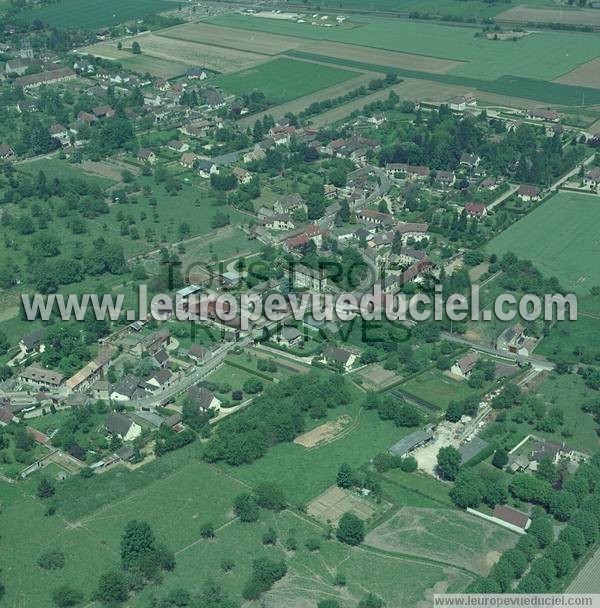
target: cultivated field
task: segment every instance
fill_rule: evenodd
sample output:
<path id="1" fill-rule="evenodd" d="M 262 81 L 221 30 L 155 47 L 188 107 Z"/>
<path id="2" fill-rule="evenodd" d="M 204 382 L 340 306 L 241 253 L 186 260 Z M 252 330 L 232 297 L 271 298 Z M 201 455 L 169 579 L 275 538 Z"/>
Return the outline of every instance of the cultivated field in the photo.
<path id="1" fill-rule="evenodd" d="M 484 576 L 500 556 L 502 552 L 515 545 L 519 536 L 502 528 L 455 509 L 431 509 L 406 507 L 399 510 L 397 514 L 370 532 L 365 539 L 366 544 L 388 552 L 415 555 L 455 565 Z"/>
<path id="2" fill-rule="evenodd" d="M 531 260 L 539 270 L 549 277 L 556 276 L 564 289 L 578 293 L 588 293 L 593 286 L 600 284 L 600 267 L 596 261 L 600 252 L 600 241 L 598 237 L 598 227 L 600 223 L 600 199 L 594 196 L 573 193 L 561 192 L 551 198 L 521 220 L 510 227 L 487 245 L 487 250 L 499 254 L 511 251 L 520 257 Z"/>
<path id="3" fill-rule="evenodd" d="M 461 380 L 455 379 L 437 369 L 433 369 L 424 372 L 402 384 L 401 389 L 440 408 L 445 409 L 452 400 L 461 400 L 475 393 L 474 389 L 470 388 L 466 380 Z"/>
<path id="4" fill-rule="evenodd" d="M 579 572 L 566 590 L 566 593 L 575 594 L 579 594 L 600 593 L 600 548 L 595 553 Z"/>
<path id="5" fill-rule="evenodd" d="M 358 76 L 357 72 L 342 69 L 323 65 L 283 58 L 277 58 L 249 69 L 231 74 L 217 77 L 213 82 L 227 92 L 239 95 L 255 90 L 263 91 L 269 101 L 276 103 L 281 103 L 313 93 Z"/>
<path id="6" fill-rule="evenodd" d="M 600 88 L 600 58 L 584 63 L 584 64 L 560 77 L 555 81 L 563 84 L 584 86 L 589 87 Z"/>
<path id="7" fill-rule="evenodd" d="M 144 16 L 173 9 L 173 3 L 163 0 L 104 0 L 100 2 L 96 0 L 63 0 L 62 2 L 39 7 L 24 14 L 25 18 L 30 21 L 39 20 L 46 24 L 62 28 L 88 28 L 92 29 L 111 26 L 126 21 L 143 19 Z"/>
<path id="8" fill-rule="evenodd" d="M 301 46 L 298 50 L 305 50 L 310 53 L 325 55 L 330 57 L 346 59 L 399 68 L 404 68 L 436 73 L 445 73 L 461 65 L 462 62 L 421 55 L 389 51 L 351 44 L 344 44 L 322 41 L 317 41 Z"/>
<path id="9" fill-rule="evenodd" d="M 600 26 L 600 11 L 591 9 L 579 9 L 537 8 L 529 7 L 525 5 L 521 5 L 510 9 L 497 15 L 496 19 L 499 21 L 505 21 L 525 24 L 529 22 L 538 23 L 558 23 L 571 25 Z"/>
<path id="10" fill-rule="evenodd" d="M 162 30 L 160 36 L 230 49 L 235 49 L 269 55 L 276 55 L 305 43 L 302 39 L 288 38 L 284 36 L 265 33 L 245 32 L 236 28 L 220 27 L 203 22 L 199 23 L 189 23 Z"/>
<path id="11" fill-rule="evenodd" d="M 248 16 L 230 14 L 211 18 L 209 22 L 217 25 L 318 40 L 325 40 L 426 56 L 466 62 L 452 70 L 453 74 L 489 80 L 509 74 L 537 79 L 551 80 L 600 55 L 600 51 L 595 37 L 576 33 L 550 32 L 535 33 L 516 42 L 502 42 L 474 36 L 476 30 L 466 27 L 361 16 L 355 28 L 326 28 L 280 20 L 264 19 Z"/>
<path id="12" fill-rule="evenodd" d="M 356 374 L 363 380 L 363 383 L 367 388 L 375 390 L 380 390 L 398 378 L 397 373 L 391 370 L 386 370 L 381 364 L 377 364 L 366 367 Z"/>
<path id="13" fill-rule="evenodd" d="M 124 46 L 130 46 L 133 40 L 138 40 L 143 54 L 134 57 L 129 51 L 117 49 L 115 42 L 95 44 L 80 50 L 96 56 L 118 60 L 135 70 L 134 65 L 144 70 L 146 61 L 149 66 L 145 69 L 152 73 L 151 69 L 158 60 L 173 63 L 169 70 L 175 74 L 184 72 L 186 67 L 193 65 L 202 67 L 214 71 L 225 73 L 244 69 L 265 60 L 264 56 L 248 52 L 223 48 L 201 43 L 175 39 L 150 33 L 137 36 L 133 39 L 127 40 Z M 163 70 L 167 70 L 168 64 L 164 64 Z M 170 77 L 166 74 L 162 76 Z"/>

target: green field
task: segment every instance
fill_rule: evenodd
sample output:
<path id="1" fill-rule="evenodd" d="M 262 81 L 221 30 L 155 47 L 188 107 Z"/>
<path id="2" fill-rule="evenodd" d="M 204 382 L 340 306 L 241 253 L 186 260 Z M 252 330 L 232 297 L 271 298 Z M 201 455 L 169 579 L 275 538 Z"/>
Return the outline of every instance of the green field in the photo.
<path id="1" fill-rule="evenodd" d="M 19 165 L 19 170 L 37 177 L 37 175 L 41 170 L 49 181 L 57 177 L 61 179 L 82 179 L 89 183 L 97 185 L 104 189 L 116 183 L 108 178 L 84 171 L 77 166 L 56 158 L 46 159 L 47 158 L 25 163 Z"/>
<path id="2" fill-rule="evenodd" d="M 92 29 L 113 26 L 124 21 L 143 19 L 145 16 L 159 12 L 174 9 L 173 4 L 164 0 L 106 0 L 102 2 L 95 0 L 64 0 L 58 3 L 40 7 L 29 11 L 24 14 L 25 18 L 29 21 L 39 20 L 48 25 L 63 28 L 85 28 Z"/>
<path id="3" fill-rule="evenodd" d="M 472 515 L 452 509 L 429 509 L 410 507 L 404 507 L 393 516 L 368 534 L 365 541 L 367 545 L 373 546 L 381 550 L 402 553 L 447 562 L 479 574 L 487 574 L 497 555 L 516 544 L 518 535 L 493 524 L 481 520 Z"/>
<path id="4" fill-rule="evenodd" d="M 341 598 L 345 605 L 354 606 L 369 590 L 383 598 L 387 606 L 417 606 L 431 593 L 435 585 L 447 583 L 449 592 L 461 592 L 474 577 L 463 571 L 444 564 L 409 558 L 394 554 L 387 554 L 365 546 L 354 549 L 336 542 L 327 542 L 322 539 L 322 529 L 303 517 L 289 512 L 274 515 L 263 511 L 259 523 L 247 525 L 236 521 L 219 531 L 214 542 L 201 541 L 177 555 L 177 566 L 173 574 L 166 575 L 162 590 L 158 591 L 147 589 L 131 604 L 136 608 L 146 608 L 149 597 L 155 594 L 161 596 L 169 589 L 180 587 L 193 591 L 199 590 L 207 578 L 213 579 L 237 600 L 250 571 L 249 565 L 253 559 L 265 555 L 275 559 L 286 558 L 288 574 L 260 599 L 260 605 L 266 608 L 301 608 L 316 605 L 318 601 L 329 598 Z M 268 527 L 275 528 L 279 540 L 275 547 L 263 546 L 261 537 Z M 315 552 L 308 551 L 303 544 L 310 538 L 321 538 L 321 549 Z M 285 551 L 283 544 L 291 534 L 297 539 L 298 548 L 295 552 Z M 334 587 L 333 578 L 337 570 L 347 576 L 347 586 Z M 232 559 L 236 565 L 230 573 L 224 574 L 219 565 L 224 558 Z"/>
<path id="5" fill-rule="evenodd" d="M 399 428 L 389 421 L 382 421 L 375 412 L 362 410 L 358 402 L 362 397 L 357 394 L 357 401 L 347 407 L 341 407 L 330 411 L 328 418 L 312 422 L 316 426 L 344 415 L 351 416 L 353 420 L 349 431 L 338 438 L 315 449 L 308 449 L 295 443 L 285 443 L 277 445 L 268 452 L 266 456 L 252 464 L 239 467 L 220 465 L 224 471 L 246 483 L 254 485 L 265 479 L 276 479 L 285 491 L 292 504 L 303 504 L 320 494 L 334 483 L 339 463 L 346 462 L 353 466 L 361 466 L 378 453 L 386 450 L 413 429 Z"/>
<path id="6" fill-rule="evenodd" d="M 520 258 L 531 260 L 544 275 L 557 278 L 564 289 L 577 294 L 588 293 L 593 286 L 600 284 L 600 267 L 597 262 L 600 251 L 598 232 L 600 225 L 600 201 L 597 197 L 572 193 L 561 192 L 555 195 L 491 241 L 486 247 L 489 252 L 501 255 L 509 251 L 513 252 Z"/>
<path id="7" fill-rule="evenodd" d="M 499 42 L 475 36 L 477 29 L 433 23 L 362 16 L 353 19 L 354 28 L 325 28 L 290 21 L 261 18 L 230 14 L 212 18 L 207 21 L 214 24 L 319 40 L 326 40 L 467 62 L 452 70 L 454 74 L 487 80 L 492 80 L 508 74 L 538 79 L 551 80 L 600 55 L 600 49 L 595 36 L 576 33 L 548 32 L 536 32 L 515 42 Z"/>
<path id="8" fill-rule="evenodd" d="M 140 55 L 133 55 L 116 60 L 125 68 L 141 74 L 149 73 L 153 76 L 170 79 L 183 74 L 189 68 L 189 64 L 169 60 L 144 54 Z"/>
<path id="9" fill-rule="evenodd" d="M 239 95 L 256 90 L 263 91 L 270 102 L 280 104 L 316 92 L 357 76 L 356 72 L 284 58 L 279 58 L 242 71 L 217 77 L 213 82 L 228 92 Z"/>
<path id="10" fill-rule="evenodd" d="M 471 388 L 466 380 L 456 380 L 446 375 L 440 370 L 436 368 L 427 371 L 401 384 L 399 388 L 444 410 L 451 401 L 461 400 L 480 392 Z"/>

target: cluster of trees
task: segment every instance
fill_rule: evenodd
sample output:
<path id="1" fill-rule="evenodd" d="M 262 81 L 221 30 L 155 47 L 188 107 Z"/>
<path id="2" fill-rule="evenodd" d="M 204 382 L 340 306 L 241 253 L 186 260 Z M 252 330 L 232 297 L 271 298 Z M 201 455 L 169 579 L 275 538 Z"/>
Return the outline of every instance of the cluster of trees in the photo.
<path id="1" fill-rule="evenodd" d="M 377 496 L 381 496 L 381 484 L 372 471 L 360 469 L 355 471 L 348 463 L 342 463 L 337 471 L 336 482 L 337 486 L 346 489 L 356 488 L 368 490 Z"/>
<path id="2" fill-rule="evenodd" d="M 365 396 L 364 407 L 368 410 L 376 410 L 382 420 L 392 420 L 397 426 L 406 427 L 414 427 L 419 426 L 422 422 L 422 415 L 416 407 L 398 398 L 391 395 L 380 395 L 371 391 Z"/>
<path id="3" fill-rule="evenodd" d="M 230 598 L 228 594 L 215 581 L 209 580 L 203 584 L 200 593 L 192 593 L 185 589 L 179 588 L 172 589 L 163 598 L 154 598 L 150 601 L 149 608 L 196 608 L 200 607 L 205 608 L 238 608 L 239 604 Z"/>
<path id="4" fill-rule="evenodd" d="M 232 465 L 239 465 L 252 462 L 265 454 L 270 447 L 278 443 L 291 441 L 304 430 L 306 413 L 315 419 L 324 417 L 328 408 L 333 408 L 349 403 L 350 394 L 344 378 L 338 376 L 324 377 L 316 371 L 303 376 L 291 378 L 288 382 L 268 387 L 260 397 L 255 400 L 252 407 L 222 421 L 204 449 L 204 459 L 210 462 L 224 461 Z"/>
<path id="5" fill-rule="evenodd" d="M 154 452 L 157 456 L 161 456 L 171 451 L 179 449 L 192 442 L 196 439 L 196 433 L 191 429 L 185 429 L 178 433 L 168 426 L 162 425 L 156 433 Z"/>
<path id="6" fill-rule="evenodd" d="M 516 484 L 512 482 L 510 488 L 512 493 L 523 500 L 541 502 L 535 498 L 541 493 L 544 501 L 557 520 L 569 522 L 561 527 L 557 539 L 553 522 L 540 505 L 533 508 L 532 521 L 526 535 L 522 536 L 514 549 L 506 551 L 492 569 L 489 576 L 472 584 L 468 591 L 472 593 L 501 593 L 515 591 L 522 593 L 540 593 L 555 592 L 560 589 L 559 581 L 573 571 L 577 561 L 600 537 L 600 454 L 596 454 L 589 462 L 581 464 L 576 473 L 567 480 L 559 491 L 552 490 L 548 494 L 548 486 L 539 483 L 540 479 L 529 475 L 515 477 Z M 529 477 L 531 481 L 526 481 L 523 477 Z M 561 495 L 557 499 L 552 495 Z"/>

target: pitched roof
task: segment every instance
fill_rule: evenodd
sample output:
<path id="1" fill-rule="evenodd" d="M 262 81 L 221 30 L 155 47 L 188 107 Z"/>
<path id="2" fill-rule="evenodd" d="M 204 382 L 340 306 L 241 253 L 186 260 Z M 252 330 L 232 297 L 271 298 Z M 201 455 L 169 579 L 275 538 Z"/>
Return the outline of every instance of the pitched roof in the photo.
<path id="1" fill-rule="evenodd" d="M 131 374 L 124 377 L 114 388 L 114 392 L 131 398 L 135 392 L 138 387 L 139 383 L 139 379 Z"/>
<path id="2" fill-rule="evenodd" d="M 205 387 L 192 386 L 188 389 L 187 394 L 191 399 L 198 403 L 198 406 L 202 409 L 207 409 L 210 405 L 215 397 L 213 393 Z"/>
<path id="3" fill-rule="evenodd" d="M 7 408 L 3 406 L 0 406 L 0 422 L 3 422 L 4 424 L 8 424 L 13 421 L 14 416 L 13 412 Z"/>
<path id="4" fill-rule="evenodd" d="M 105 424 L 106 429 L 111 433 L 119 435 L 122 437 L 127 434 L 133 423 L 131 419 L 121 413 L 115 412 L 111 412 L 107 417 Z"/>
<path id="5" fill-rule="evenodd" d="M 61 384 L 64 378 L 62 373 L 43 368 L 36 365 L 31 365 L 20 372 L 19 376 L 23 379 L 57 386 Z"/>
<path id="6" fill-rule="evenodd" d="M 43 328 L 40 328 L 28 334 L 24 335 L 21 340 L 28 351 L 32 349 L 39 345 L 42 339 L 45 332 Z"/>
<path id="7" fill-rule="evenodd" d="M 324 352 L 325 357 L 341 363 L 345 365 L 348 361 L 352 355 L 350 352 L 340 348 L 332 346 L 328 346 Z"/>
<path id="8" fill-rule="evenodd" d="M 522 529 L 526 529 L 530 520 L 528 515 L 507 505 L 497 505 L 494 509 L 493 516 Z"/>

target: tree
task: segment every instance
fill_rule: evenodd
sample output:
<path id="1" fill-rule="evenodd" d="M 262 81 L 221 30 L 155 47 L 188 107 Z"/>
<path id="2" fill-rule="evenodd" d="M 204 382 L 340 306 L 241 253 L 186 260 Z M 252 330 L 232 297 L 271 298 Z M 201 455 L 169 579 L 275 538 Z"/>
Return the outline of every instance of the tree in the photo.
<path id="1" fill-rule="evenodd" d="M 82 592 L 67 585 L 64 585 L 54 590 L 52 594 L 53 601 L 58 608 L 71 608 L 83 602 L 84 596 Z"/>
<path id="2" fill-rule="evenodd" d="M 583 532 L 578 528 L 572 525 L 568 525 L 559 533 L 559 540 L 569 545 L 575 559 L 581 556 L 585 550 L 586 544 Z"/>
<path id="3" fill-rule="evenodd" d="M 263 508 L 274 511 L 281 511 L 287 507 L 287 501 L 280 487 L 273 483 L 268 482 L 264 482 L 255 488 L 254 492 L 258 505 Z"/>
<path id="4" fill-rule="evenodd" d="M 516 588 L 517 592 L 527 594 L 542 593 L 546 590 L 543 581 L 538 577 L 531 573 L 530 573 L 523 577 Z"/>
<path id="5" fill-rule="evenodd" d="M 447 446 L 439 450 L 437 457 L 437 464 L 438 470 L 442 477 L 451 481 L 455 479 L 460 468 L 461 462 L 461 456 L 457 449 L 451 446 Z"/>
<path id="6" fill-rule="evenodd" d="M 137 41 L 133 41 L 131 48 L 131 52 L 134 54 L 141 54 L 141 49 L 140 45 Z"/>
<path id="7" fill-rule="evenodd" d="M 597 520 L 593 514 L 585 511 L 579 511 L 572 516 L 570 522 L 571 525 L 581 530 L 587 545 L 591 545 L 597 541 L 599 537 L 599 525 Z"/>
<path id="8" fill-rule="evenodd" d="M 317 608 L 341 608 L 341 606 L 339 602 L 335 599 L 327 598 L 329 599 L 320 600 L 317 604 Z"/>
<path id="9" fill-rule="evenodd" d="M 357 608 L 384 608 L 384 601 L 379 597 L 371 593 L 363 597 L 359 602 Z"/>
<path id="10" fill-rule="evenodd" d="M 60 551 L 54 550 L 50 550 L 43 553 L 38 559 L 38 565 L 42 568 L 48 570 L 53 570 L 62 569 L 65 564 L 65 558 L 64 554 Z"/>
<path id="11" fill-rule="evenodd" d="M 287 572 L 287 567 L 284 561 L 275 561 L 266 557 L 262 557 L 254 560 L 252 564 L 252 572 L 251 577 L 244 588 L 242 594 L 245 599 L 252 600 L 257 599 L 263 593 L 269 590 L 274 583 L 284 577 Z"/>
<path id="12" fill-rule="evenodd" d="M 482 480 L 476 472 L 470 469 L 460 471 L 450 492 L 450 496 L 454 503 L 459 507 L 465 509 L 469 507 L 474 508 L 478 506 L 482 500 L 485 488 Z"/>
<path id="13" fill-rule="evenodd" d="M 243 391 L 249 394 L 256 394 L 262 392 L 263 388 L 263 384 L 262 381 L 256 378 L 249 378 L 244 381 L 243 387 Z"/>
<path id="14" fill-rule="evenodd" d="M 275 545 L 277 541 L 277 534 L 274 528 L 270 527 L 263 535 L 262 540 L 263 544 L 268 545 Z"/>
<path id="15" fill-rule="evenodd" d="M 545 555 L 545 556 L 553 562 L 556 568 L 558 577 L 565 576 L 572 568 L 574 564 L 573 554 L 569 545 L 561 541 L 553 542 L 547 549 Z"/>
<path id="16" fill-rule="evenodd" d="M 365 534 L 363 521 L 351 512 L 344 513 L 339 522 L 336 532 L 336 536 L 339 541 L 354 546 L 358 545 L 363 542 Z"/>
<path id="17" fill-rule="evenodd" d="M 120 548 L 121 550 L 121 561 L 124 569 L 128 569 L 137 564 L 144 558 L 156 551 L 156 542 L 154 534 L 148 523 L 141 521 L 133 520 L 128 523 L 122 536 Z"/>
<path id="18" fill-rule="evenodd" d="M 254 496 L 249 493 L 244 493 L 237 496 L 234 502 L 234 512 L 242 522 L 254 522 L 258 520 L 259 514 L 259 506 Z"/>
<path id="19" fill-rule="evenodd" d="M 339 487 L 348 489 L 352 487 L 354 483 L 354 479 L 352 470 L 349 464 L 345 463 L 342 463 L 339 468 L 337 473 L 336 482 Z"/>
<path id="20" fill-rule="evenodd" d="M 563 490 L 551 493 L 549 508 L 550 512 L 560 521 L 568 521 L 577 508 L 577 501 L 575 495 L 570 492 Z"/>
<path id="21" fill-rule="evenodd" d="M 202 525 L 200 529 L 200 533 L 201 537 L 207 539 L 211 539 L 215 537 L 215 531 L 214 526 L 211 522 L 207 522 Z"/>
<path id="22" fill-rule="evenodd" d="M 556 576 L 556 568 L 552 560 L 545 557 L 540 557 L 533 562 L 530 569 L 530 573 L 542 580 L 546 588 L 548 589 Z"/>
<path id="23" fill-rule="evenodd" d="M 42 478 L 38 484 L 37 490 L 37 494 L 39 498 L 46 499 L 44 498 L 49 498 L 55 494 L 55 490 L 54 486 L 52 482 L 46 478 Z"/>
<path id="24" fill-rule="evenodd" d="M 547 546 L 552 540 L 554 535 L 552 520 L 545 516 L 533 518 L 530 526 L 528 530 L 528 534 L 531 534 L 537 541 L 540 547 L 543 548 Z"/>
<path id="25" fill-rule="evenodd" d="M 503 554 L 501 559 L 506 560 L 513 568 L 515 572 L 516 576 L 520 578 L 526 570 L 529 564 L 527 557 L 524 553 L 517 549 L 513 548 L 508 550 Z"/>
<path id="26" fill-rule="evenodd" d="M 508 463 L 508 454 L 506 450 L 502 448 L 496 450 L 492 459 L 492 464 L 499 469 L 503 469 Z"/>
<path id="27" fill-rule="evenodd" d="M 117 604 L 126 601 L 128 596 L 128 590 L 126 581 L 124 576 L 121 572 L 115 571 L 105 573 L 101 577 L 94 598 L 107 604 Z"/>

